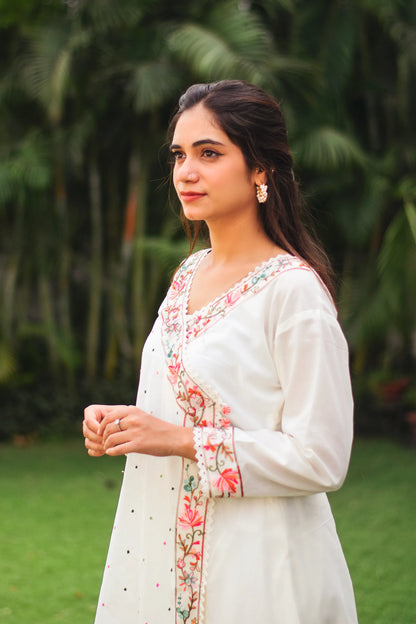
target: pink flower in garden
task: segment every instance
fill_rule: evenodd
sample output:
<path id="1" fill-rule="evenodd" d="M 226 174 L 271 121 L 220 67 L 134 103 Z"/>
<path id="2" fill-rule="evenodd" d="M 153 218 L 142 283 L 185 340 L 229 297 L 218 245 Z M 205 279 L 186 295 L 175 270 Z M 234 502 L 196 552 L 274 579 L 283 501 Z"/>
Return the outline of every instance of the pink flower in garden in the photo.
<path id="1" fill-rule="evenodd" d="M 197 527 L 203 524 L 203 518 L 196 509 L 192 510 L 189 505 L 185 504 L 185 510 L 182 515 L 178 517 L 179 524 L 185 528 L 192 527 Z"/>
<path id="2" fill-rule="evenodd" d="M 239 482 L 239 473 L 229 468 L 223 471 L 218 478 L 214 482 L 214 486 L 224 494 L 226 492 L 236 493 L 237 486 Z"/>

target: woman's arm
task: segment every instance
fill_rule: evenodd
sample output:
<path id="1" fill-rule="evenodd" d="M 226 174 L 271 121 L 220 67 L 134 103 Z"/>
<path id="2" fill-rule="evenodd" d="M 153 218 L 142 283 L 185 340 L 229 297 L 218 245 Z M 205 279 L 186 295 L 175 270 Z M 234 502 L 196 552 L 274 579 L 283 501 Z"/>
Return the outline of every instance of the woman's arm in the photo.
<path id="1" fill-rule="evenodd" d="M 340 487 L 345 478 L 349 462 L 353 430 L 353 404 L 348 363 L 348 351 L 344 337 L 334 317 L 315 309 L 295 315 L 277 331 L 274 343 L 274 361 L 284 397 L 280 430 L 245 430 L 234 427 L 213 428 L 205 427 L 194 432 L 201 478 L 207 496 L 224 496 L 224 489 L 229 485 L 226 496 L 294 496 L 334 490 Z"/>

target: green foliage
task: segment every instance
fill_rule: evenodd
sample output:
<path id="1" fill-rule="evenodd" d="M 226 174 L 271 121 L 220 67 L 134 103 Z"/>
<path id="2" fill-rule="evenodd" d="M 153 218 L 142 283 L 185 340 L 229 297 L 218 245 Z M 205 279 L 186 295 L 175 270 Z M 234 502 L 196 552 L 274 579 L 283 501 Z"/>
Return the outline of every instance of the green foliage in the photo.
<path id="1" fill-rule="evenodd" d="M 23 193 L 47 189 L 51 182 L 51 165 L 47 143 L 42 136 L 39 131 L 34 130 L 29 133 L 18 143 L 0 151 L 0 208 L 8 202 L 17 198 Z"/>
<path id="2" fill-rule="evenodd" d="M 294 145 L 294 150 L 298 164 L 307 168 L 315 168 L 317 171 L 330 173 L 345 168 L 354 166 L 359 166 L 363 167 L 366 163 L 366 156 L 356 141 L 352 136 L 333 127 L 315 127 L 311 132 L 298 140 Z"/>
<path id="3" fill-rule="evenodd" d="M 413 5 L 400 0 L 343 2 L 275 0 L 168 3 L 164 0 L 76 0 L 58 3 L 0 2 L 0 111 L 3 123 L 0 132 L 0 327 L 1 342 L 0 375 L 3 383 L 29 393 L 47 377 L 72 393 L 86 375 L 88 382 L 130 375 L 137 367 L 140 350 L 175 266 L 188 251 L 177 225 L 177 219 L 167 207 L 167 187 L 162 184 L 170 172 L 162 147 L 168 122 L 181 92 L 191 83 L 229 78 L 243 78 L 267 88 L 281 103 L 286 117 L 299 180 L 307 196 L 326 246 L 340 274 L 340 317 L 350 343 L 357 396 L 366 396 L 375 372 L 384 378 L 415 377 L 414 337 L 416 332 L 415 289 L 416 178 L 415 67 L 416 14 Z M 411 405 L 404 401 L 396 406 L 400 414 Z M 25 431 L 27 421 L 18 419 Z"/>

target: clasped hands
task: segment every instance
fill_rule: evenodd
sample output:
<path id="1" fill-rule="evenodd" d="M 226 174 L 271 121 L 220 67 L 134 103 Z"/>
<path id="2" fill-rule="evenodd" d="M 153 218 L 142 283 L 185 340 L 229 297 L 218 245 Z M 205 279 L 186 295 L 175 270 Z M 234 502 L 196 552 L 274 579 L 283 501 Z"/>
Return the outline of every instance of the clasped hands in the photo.
<path id="1" fill-rule="evenodd" d="M 157 418 L 135 406 L 119 405 L 91 405 L 84 410 L 83 433 L 88 454 L 93 457 L 99 457 L 105 454 L 112 456 L 117 456 L 133 452 L 157 456 L 165 456 L 176 455 L 195 460 L 195 452 L 193 442 L 192 428 L 179 426 Z"/>

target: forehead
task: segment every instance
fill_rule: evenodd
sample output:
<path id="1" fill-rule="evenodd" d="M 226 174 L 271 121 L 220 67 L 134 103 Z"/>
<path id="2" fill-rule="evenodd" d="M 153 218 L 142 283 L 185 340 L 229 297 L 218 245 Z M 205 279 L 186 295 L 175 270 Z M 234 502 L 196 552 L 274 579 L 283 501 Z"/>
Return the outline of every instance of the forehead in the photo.
<path id="1" fill-rule="evenodd" d="M 175 128 L 172 143 L 181 145 L 194 143 L 202 138 L 209 138 L 224 143 L 231 143 L 225 132 L 221 129 L 213 113 L 202 104 L 204 103 L 200 103 L 183 112 L 179 118 Z"/>

